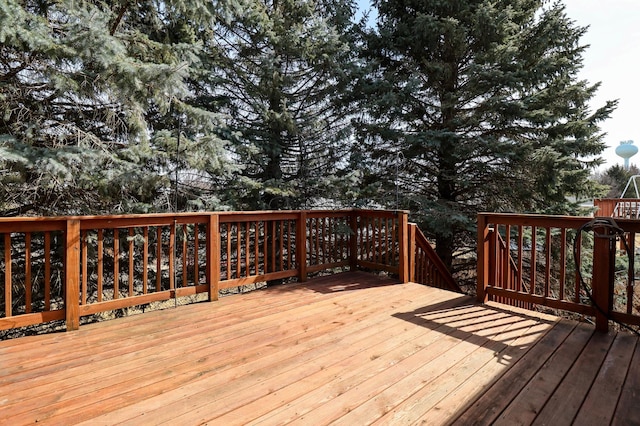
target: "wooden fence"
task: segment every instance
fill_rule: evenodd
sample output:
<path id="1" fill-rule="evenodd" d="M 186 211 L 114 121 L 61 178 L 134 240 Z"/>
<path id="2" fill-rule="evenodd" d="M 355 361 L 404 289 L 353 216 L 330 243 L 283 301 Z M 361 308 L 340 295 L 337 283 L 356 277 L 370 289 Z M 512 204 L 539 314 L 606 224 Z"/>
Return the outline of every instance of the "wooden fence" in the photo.
<path id="1" fill-rule="evenodd" d="M 217 300 L 219 290 L 260 282 L 280 280 L 293 277 L 305 282 L 308 274 L 338 268 L 379 270 L 398 275 L 402 282 L 409 281 L 417 269 L 413 259 L 425 257 L 409 254 L 410 250 L 430 250 L 421 239 L 418 247 L 410 245 L 407 212 L 356 210 L 334 211 L 281 211 L 197 213 L 39 218 L 0 218 L 0 278 L 0 330 L 64 319 L 68 330 L 78 329 L 81 316 L 206 292 L 210 301 Z M 453 282 L 448 272 L 438 267 L 420 280 L 426 284 L 441 286 L 442 282 Z M 420 265 L 439 261 L 431 249 L 425 258 Z"/>
<path id="2" fill-rule="evenodd" d="M 609 226 L 594 225 L 594 229 L 588 232 L 578 232 L 582 226 L 593 221 L 588 217 L 578 217 L 480 213 L 478 217 L 478 276 L 477 293 L 479 301 L 493 300 L 529 308 L 538 305 L 596 317 L 596 327 L 600 330 L 607 330 L 609 318 L 627 324 L 640 325 L 640 294 L 634 287 L 636 265 L 635 247 L 637 234 L 640 230 L 640 220 L 615 219 L 615 224 L 625 232 L 617 238 Z M 629 263 L 625 245 L 621 243 L 620 238 L 627 240 L 631 259 Z"/>

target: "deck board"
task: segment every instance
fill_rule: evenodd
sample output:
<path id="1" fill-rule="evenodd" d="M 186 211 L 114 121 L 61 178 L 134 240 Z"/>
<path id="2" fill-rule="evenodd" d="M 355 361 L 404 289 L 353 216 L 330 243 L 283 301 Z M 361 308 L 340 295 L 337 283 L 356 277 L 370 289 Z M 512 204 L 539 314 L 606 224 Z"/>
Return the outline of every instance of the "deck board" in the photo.
<path id="1" fill-rule="evenodd" d="M 619 421 L 637 419 L 640 409 L 630 403 L 638 392 L 637 338 L 627 334 L 596 335 L 592 326 L 496 304 L 478 305 L 469 297 L 415 284 L 402 284 L 367 273 L 348 273 L 192 305 L 83 326 L 79 331 L 0 341 L 0 417 L 8 424 L 195 424 L 202 423 L 226 425 L 255 424 L 463 424 L 550 424 L 570 424 L 574 419 L 588 425 L 591 419 Z M 600 407 L 600 394 L 607 402 L 607 407 Z"/>
<path id="2" fill-rule="evenodd" d="M 575 420 L 575 424 L 588 426 L 589 425 L 597 426 L 611 423 L 628 370 L 633 355 L 637 340 L 634 336 L 627 334 L 618 334 L 612 345 L 584 402 Z"/>

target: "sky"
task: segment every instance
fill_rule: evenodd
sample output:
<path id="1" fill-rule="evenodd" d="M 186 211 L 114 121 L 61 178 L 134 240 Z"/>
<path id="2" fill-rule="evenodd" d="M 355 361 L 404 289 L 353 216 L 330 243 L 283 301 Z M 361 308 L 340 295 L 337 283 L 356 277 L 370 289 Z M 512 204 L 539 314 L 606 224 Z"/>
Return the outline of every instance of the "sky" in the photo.
<path id="1" fill-rule="evenodd" d="M 619 99 L 619 104 L 609 120 L 601 124 L 602 130 L 607 133 L 604 140 L 608 147 L 602 155 L 607 162 L 601 169 L 617 164 L 623 165 L 623 160 L 613 152 L 622 140 L 634 140 L 636 146 L 640 146 L 640 110 L 635 107 L 640 101 L 640 0 L 564 0 L 567 15 L 581 26 L 590 26 L 582 41 L 590 46 L 584 53 L 584 66 L 580 74 L 580 79 L 585 79 L 592 83 L 601 82 L 601 86 L 590 105 L 595 109 L 603 105 L 608 100 Z M 640 165 L 640 153 L 630 159 L 631 164 Z"/>
<path id="2" fill-rule="evenodd" d="M 603 106 L 607 100 L 618 100 L 619 104 L 609 120 L 601 123 L 601 130 L 606 133 L 604 140 L 607 146 L 601 157 L 607 162 L 598 169 L 603 170 L 615 164 L 623 165 L 623 160 L 614 153 L 620 141 L 633 140 L 640 149 L 640 108 L 635 108 L 635 104 L 640 104 L 640 0 L 563 0 L 567 15 L 580 26 L 590 26 L 582 40 L 583 44 L 590 45 L 584 55 L 583 68 L 578 77 L 593 83 L 601 82 L 601 86 L 590 104 L 592 111 Z M 640 153 L 630 159 L 631 164 L 640 165 Z M 358 0 L 358 4 L 364 9 L 369 4 L 369 0 Z"/>

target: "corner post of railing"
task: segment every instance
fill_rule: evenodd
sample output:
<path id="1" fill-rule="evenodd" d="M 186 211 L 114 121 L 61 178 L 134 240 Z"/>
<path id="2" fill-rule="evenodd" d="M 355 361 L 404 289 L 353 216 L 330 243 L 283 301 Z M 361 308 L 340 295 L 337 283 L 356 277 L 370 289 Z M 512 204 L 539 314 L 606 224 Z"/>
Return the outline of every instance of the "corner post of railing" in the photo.
<path id="1" fill-rule="evenodd" d="M 408 218 L 408 213 L 404 211 L 397 212 L 398 217 L 399 227 L 398 243 L 399 247 L 399 278 L 401 282 L 405 283 L 409 282 L 409 258 L 408 254 L 409 244 L 408 237 L 409 239 Z"/>
<path id="2" fill-rule="evenodd" d="M 408 236 L 408 252 L 409 260 L 408 258 L 409 268 L 409 274 L 408 278 L 409 282 L 415 282 L 416 260 L 416 233 L 417 225 L 414 223 L 409 223 L 408 226 L 409 235 Z"/>
<path id="3" fill-rule="evenodd" d="M 207 264 L 206 264 L 209 289 L 209 301 L 217 301 L 219 296 L 220 266 L 220 244 L 219 221 L 219 216 L 216 212 L 209 215 L 209 220 L 207 228 Z"/>
<path id="4" fill-rule="evenodd" d="M 488 224 L 488 220 L 486 214 L 479 213 L 477 217 L 477 230 L 478 234 L 477 239 L 477 301 L 480 303 L 486 303 L 488 300 L 488 295 L 486 291 L 489 279 L 489 273 L 490 269 L 489 264 L 490 258 L 489 254 L 490 250 L 490 240 L 489 236 L 490 230 Z"/>
<path id="5" fill-rule="evenodd" d="M 349 266 L 351 271 L 356 271 L 358 267 L 358 221 L 359 211 L 355 210 L 350 213 L 349 220 L 349 226 L 350 230 L 349 237 Z"/>
<path id="6" fill-rule="evenodd" d="M 298 282 L 305 282 L 307 279 L 307 211 L 300 211 L 297 222 L 296 233 L 296 260 L 298 272 Z"/>
<path id="7" fill-rule="evenodd" d="M 65 246 L 65 313 L 66 327 L 67 331 L 79 329 L 80 266 L 80 219 L 66 219 Z"/>
<path id="8" fill-rule="evenodd" d="M 608 332 L 608 317 L 612 308 L 613 277 L 614 265 L 615 239 L 611 238 L 611 230 L 607 228 L 596 228 L 594 231 L 595 235 L 594 244 L 593 267 L 592 292 L 593 301 L 596 306 L 596 331 Z"/>

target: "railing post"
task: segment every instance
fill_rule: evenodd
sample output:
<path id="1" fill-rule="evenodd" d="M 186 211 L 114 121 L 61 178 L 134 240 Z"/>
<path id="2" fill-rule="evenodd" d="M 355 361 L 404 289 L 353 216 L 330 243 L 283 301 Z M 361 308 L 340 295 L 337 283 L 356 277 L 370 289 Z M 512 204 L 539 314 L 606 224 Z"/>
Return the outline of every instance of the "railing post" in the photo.
<path id="1" fill-rule="evenodd" d="M 307 215 L 306 211 L 300 211 L 297 222 L 296 233 L 296 260 L 298 272 L 298 282 L 304 282 L 307 280 L 307 246 L 306 248 L 307 240 Z"/>
<path id="2" fill-rule="evenodd" d="M 409 260 L 408 251 L 409 247 L 408 236 L 408 212 L 398 212 L 399 230 L 399 277 L 401 282 L 405 283 L 409 282 Z"/>
<path id="3" fill-rule="evenodd" d="M 349 265 L 351 271 L 356 271 L 358 266 L 358 219 L 359 211 L 352 211 L 349 218 L 350 222 L 349 225 L 350 229 L 349 240 Z"/>
<path id="4" fill-rule="evenodd" d="M 220 266 L 220 245 L 219 222 L 219 218 L 218 214 L 210 214 L 207 229 L 207 275 L 209 283 L 209 301 L 217 301 L 219 296 Z"/>
<path id="5" fill-rule="evenodd" d="M 486 291 L 489 279 L 489 262 L 490 258 L 489 254 L 490 250 L 489 237 L 489 231 L 487 217 L 482 214 L 478 214 L 477 219 L 477 230 L 478 234 L 477 247 L 477 301 L 480 303 L 485 303 L 489 300 Z"/>
<path id="6" fill-rule="evenodd" d="M 408 282 L 415 282 L 416 260 L 416 233 L 417 225 L 413 223 L 408 225 L 409 234 L 408 237 L 408 255 L 409 271 Z"/>
<path id="7" fill-rule="evenodd" d="M 65 244 L 65 311 L 66 327 L 67 331 L 79 329 L 79 298 L 80 276 L 80 221 L 77 219 L 69 219 L 66 221 Z"/>
<path id="8" fill-rule="evenodd" d="M 610 238 L 611 232 L 608 228 L 594 228 L 595 237 L 594 242 L 593 269 L 592 290 L 593 301 L 596 305 L 596 331 L 608 332 L 608 317 L 612 307 L 613 276 L 615 240 Z"/>

